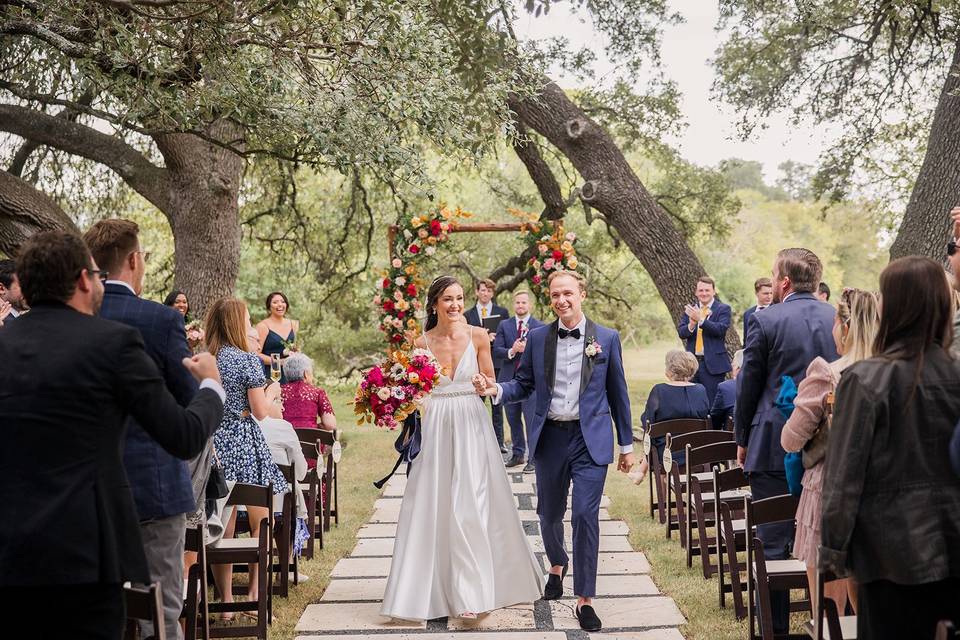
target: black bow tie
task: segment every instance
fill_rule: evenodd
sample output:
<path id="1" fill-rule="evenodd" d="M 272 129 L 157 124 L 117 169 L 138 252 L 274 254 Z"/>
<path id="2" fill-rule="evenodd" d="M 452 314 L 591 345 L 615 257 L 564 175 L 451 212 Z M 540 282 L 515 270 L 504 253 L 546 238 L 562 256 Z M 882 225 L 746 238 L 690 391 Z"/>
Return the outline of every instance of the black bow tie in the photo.
<path id="1" fill-rule="evenodd" d="M 579 340 L 581 336 L 580 328 L 575 328 L 571 330 L 564 329 L 561 326 L 558 330 L 558 334 L 560 339 L 564 339 L 568 337 L 571 337 Z"/>

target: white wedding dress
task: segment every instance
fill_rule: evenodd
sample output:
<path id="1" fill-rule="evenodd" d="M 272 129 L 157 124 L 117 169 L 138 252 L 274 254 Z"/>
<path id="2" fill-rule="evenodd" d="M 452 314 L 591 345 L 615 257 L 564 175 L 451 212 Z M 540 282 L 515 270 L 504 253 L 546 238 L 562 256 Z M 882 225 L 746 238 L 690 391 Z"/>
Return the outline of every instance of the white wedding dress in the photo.
<path id="1" fill-rule="evenodd" d="M 382 615 L 409 620 L 424 620 L 485 612 L 520 603 L 529 603 L 541 597 L 545 571 L 535 557 L 523 530 L 487 409 L 473 387 L 471 379 L 479 370 L 476 351 L 471 339 L 451 379 L 444 375 L 421 409 L 422 448 L 411 467 L 400 512 L 391 568 L 383 600 Z"/>

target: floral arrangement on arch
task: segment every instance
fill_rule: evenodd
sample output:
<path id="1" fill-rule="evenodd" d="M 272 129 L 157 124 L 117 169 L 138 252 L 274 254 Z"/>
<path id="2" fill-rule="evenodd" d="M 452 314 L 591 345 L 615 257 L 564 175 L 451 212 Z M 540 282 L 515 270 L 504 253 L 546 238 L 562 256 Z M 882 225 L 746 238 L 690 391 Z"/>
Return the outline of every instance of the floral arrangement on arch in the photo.
<path id="1" fill-rule="evenodd" d="M 378 290 L 372 300 L 380 315 L 379 327 L 386 335 L 391 347 L 397 347 L 405 343 L 411 344 L 419 332 L 418 318 L 424 315 L 421 302 L 418 297 L 427 283 L 420 277 L 419 266 L 423 259 L 434 254 L 439 244 L 447 240 L 451 231 L 456 228 L 458 221 L 472 215 L 458 208 L 452 209 L 442 205 L 432 211 L 407 218 L 399 225 L 392 261 L 376 285 Z"/>
<path id="2" fill-rule="evenodd" d="M 357 424 L 372 423 L 379 427 L 394 430 L 416 409 L 417 404 L 425 398 L 439 381 L 441 372 L 440 365 L 428 349 L 414 349 L 408 352 L 396 350 L 386 359 L 365 372 L 356 392 L 354 402 L 354 413 L 359 416 Z"/>
<path id="3" fill-rule="evenodd" d="M 574 232 L 565 232 L 562 221 L 546 220 L 526 223 L 524 236 L 528 245 L 536 247 L 536 255 L 528 260 L 528 264 L 535 270 L 530 282 L 530 289 L 542 305 L 550 306 L 549 291 L 546 285 L 549 276 L 553 271 L 564 270 L 575 271 L 579 267 L 575 246 L 577 238 Z"/>

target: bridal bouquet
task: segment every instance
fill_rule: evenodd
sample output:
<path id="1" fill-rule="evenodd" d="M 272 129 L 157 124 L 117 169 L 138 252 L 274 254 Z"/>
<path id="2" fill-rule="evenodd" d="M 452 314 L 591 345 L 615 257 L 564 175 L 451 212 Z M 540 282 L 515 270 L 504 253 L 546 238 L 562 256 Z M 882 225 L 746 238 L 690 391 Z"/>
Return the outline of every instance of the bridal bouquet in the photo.
<path id="1" fill-rule="evenodd" d="M 205 337 L 203 326 L 201 320 L 190 320 L 185 326 L 185 330 L 188 346 L 194 353 L 198 352 L 199 348 L 203 345 Z"/>
<path id="2" fill-rule="evenodd" d="M 381 428 L 396 429 L 416 409 L 416 404 L 424 399 L 439 381 L 441 367 L 430 351 L 423 349 L 414 349 L 408 352 L 395 351 L 386 360 L 366 371 L 359 385 L 353 402 L 355 414 L 359 415 L 358 424 L 373 423 Z"/>

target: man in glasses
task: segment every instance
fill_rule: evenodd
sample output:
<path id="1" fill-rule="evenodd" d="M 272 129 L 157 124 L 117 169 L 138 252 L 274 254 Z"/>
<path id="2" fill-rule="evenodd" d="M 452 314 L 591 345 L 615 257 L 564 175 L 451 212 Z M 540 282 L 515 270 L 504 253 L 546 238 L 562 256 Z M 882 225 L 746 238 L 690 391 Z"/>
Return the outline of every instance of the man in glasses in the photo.
<path id="1" fill-rule="evenodd" d="M 182 632 L 178 621 L 182 607 L 183 556 L 186 514 L 195 512 L 198 495 L 194 495 L 188 464 L 165 450 L 131 418 L 128 422 L 123 455 L 124 463 L 136 506 L 151 579 L 161 583 L 167 638 L 182 638 Z M 191 355 L 186 340 L 182 314 L 172 308 L 140 297 L 149 253 L 143 250 L 139 240 L 139 229 L 137 223 L 122 219 L 107 219 L 96 223 L 83 236 L 98 266 L 109 271 L 100 316 L 138 329 L 149 354 L 160 370 L 167 388 L 181 406 L 186 406 L 197 392 L 197 383 L 180 362 Z M 149 636 L 153 631 L 148 629 L 144 633 Z"/>

